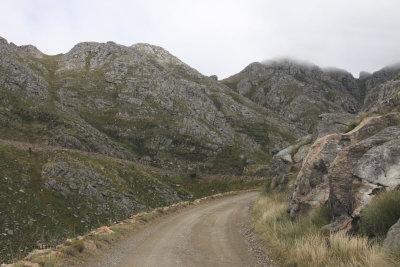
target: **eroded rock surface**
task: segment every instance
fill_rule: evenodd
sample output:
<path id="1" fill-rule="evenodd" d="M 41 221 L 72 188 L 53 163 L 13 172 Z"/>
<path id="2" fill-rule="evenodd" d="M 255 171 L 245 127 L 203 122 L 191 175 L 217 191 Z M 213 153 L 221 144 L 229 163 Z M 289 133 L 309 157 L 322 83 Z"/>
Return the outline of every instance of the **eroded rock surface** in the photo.
<path id="1" fill-rule="evenodd" d="M 348 144 L 348 140 L 344 139 L 339 135 L 329 135 L 317 140 L 312 146 L 304 160 L 299 173 L 296 178 L 294 191 L 290 202 L 289 209 L 291 218 L 294 219 L 299 212 L 304 212 L 311 208 L 319 207 L 326 203 L 329 197 L 328 174 L 328 170 L 330 166 L 335 159 L 340 150 L 341 150 Z"/>
<path id="2" fill-rule="evenodd" d="M 383 189 L 388 190 L 396 188 L 400 183 L 400 113 L 391 113 L 386 115 L 369 117 L 365 119 L 353 130 L 348 133 L 328 135 L 317 140 L 313 145 L 304 161 L 295 183 L 295 188 L 290 203 L 289 210 L 292 219 L 311 208 L 319 207 L 328 202 L 333 222 L 330 227 L 334 230 L 353 230 L 353 221 L 359 217 L 360 213 L 373 197 L 376 192 Z"/>
<path id="3" fill-rule="evenodd" d="M 316 140 L 330 134 L 338 134 L 342 133 L 348 129 L 351 124 L 360 120 L 360 116 L 356 114 L 344 113 L 325 113 L 318 116 L 318 122 L 314 130 L 313 136 L 313 140 Z"/>

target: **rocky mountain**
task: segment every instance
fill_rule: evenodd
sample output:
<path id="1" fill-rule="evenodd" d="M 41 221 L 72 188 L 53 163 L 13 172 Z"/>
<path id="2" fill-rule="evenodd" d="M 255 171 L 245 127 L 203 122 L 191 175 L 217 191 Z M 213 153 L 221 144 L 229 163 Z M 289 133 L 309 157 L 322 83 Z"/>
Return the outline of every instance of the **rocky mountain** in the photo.
<path id="1" fill-rule="evenodd" d="M 399 186 L 400 65 L 392 65 L 372 74 L 364 73 L 357 80 L 348 72 L 337 69 L 322 69 L 315 65 L 286 60 L 277 60 L 251 64 L 241 72 L 220 82 L 217 78 L 204 76 L 160 47 L 147 44 L 124 46 L 112 42 L 102 43 L 87 42 L 78 44 L 67 53 L 52 56 L 46 55 L 33 46 L 17 46 L 0 37 L 0 143 L 0 236 L 0 256 L 13 259 L 12 251 L 27 251 L 40 243 L 55 244 L 64 238 L 111 221 L 123 219 L 133 213 L 214 192 L 254 186 L 260 182 L 231 181 L 232 175 L 273 176 L 273 186 L 290 191 L 289 213 L 293 219 L 312 208 L 329 205 L 332 218 L 331 229 L 351 229 L 363 209 L 378 191 L 395 189 Z M 201 179 L 202 174 L 210 178 L 215 174 L 224 174 L 224 180 Z"/>
<path id="2" fill-rule="evenodd" d="M 260 63 L 252 63 L 239 73 L 232 76 L 222 81 L 234 91 L 250 99 L 260 105 L 274 110 L 292 122 L 300 129 L 311 133 L 318 116 L 322 113 L 349 113 L 354 114 L 361 110 L 362 102 L 364 96 L 364 92 L 363 88 L 359 86 L 358 81 L 349 73 L 343 70 L 331 68 L 329 69 L 322 69 L 315 65 L 308 63 L 303 63 L 288 59 L 281 60 L 273 60 Z"/>
<path id="3" fill-rule="evenodd" d="M 164 168 L 187 168 L 213 172 L 231 172 L 239 175 L 249 163 L 265 164 L 271 151 L 282 148 L 292 140 L 302 135 L 292 124 L 272 110 L 255 105 L 248 99 L 234 92 L 214 79 L 202 75 L 160 47 L 144 44 L 138 44 L 128 47 L 112 43 L 80 43 L 64 55 L 47 56 L 31 46 L 17 46 L 2 39 L 1 46 L 1 111 L 0 115 L 1 135 L 5 138 L 35 142 L 100 153 L 126 159 L 134 159 Z M 222 157 L 225 163 L 220 164 Z"/>

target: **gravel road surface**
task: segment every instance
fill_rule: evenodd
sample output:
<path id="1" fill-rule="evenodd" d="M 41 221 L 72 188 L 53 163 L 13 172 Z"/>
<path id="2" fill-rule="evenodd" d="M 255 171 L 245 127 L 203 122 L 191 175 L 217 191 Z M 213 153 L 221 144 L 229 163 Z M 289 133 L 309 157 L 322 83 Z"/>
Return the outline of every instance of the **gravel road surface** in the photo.
<path id="1" fill-rule="evenodd" d="M 206 202 L 197 206 L 167 217 L 141 230 L 133 235 L 91 264 L 91 266 L 122 266 L 129 267 L 138 266 L 142 267 L 151 266 L 229 266 L 264 266 L 253 251 L 243 234 L 243 226 L 248 220 L 250 206 L 258 196 L 259 192 L 247 192 Z"/>

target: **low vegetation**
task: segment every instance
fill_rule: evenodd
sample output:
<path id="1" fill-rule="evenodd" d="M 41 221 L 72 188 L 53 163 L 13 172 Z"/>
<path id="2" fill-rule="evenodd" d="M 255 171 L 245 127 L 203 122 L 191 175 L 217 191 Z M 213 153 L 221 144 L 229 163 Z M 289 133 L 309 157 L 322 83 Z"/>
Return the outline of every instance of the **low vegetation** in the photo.
<path id="1" fill-rule="evenodd" d="M 306 145 L 308 145 L 312 142 L 312 138 L 306 138 L 296 145 L 296 147 L 291 151 L 291 155 L 292 157 L 298 152 L 300 148 Z"/>
<path id="2" fill-rule="evenodd" d="M 347 133 L 351 131 L 357 127 L 363 120 L 369 116 L 371 116 L 366 113 L 362 112 L 360 114 L 360 119 L 351 123 L 345 131 L 345 133 Z"/>
<path id="3" fill-rule="evenodd" d="M 323 226 L 329 223 L 329 218 L 328 207 L 324 206 L 307 214 L 302 216 L 294 222 L 291 222 L 287 211 L 287 201 L 285 193 L 269 192 L 271 193 L 264 193 L 256 202 L 253 208 L 254 220 L 254 227 L 257 234 L 265 243 L 270 257 L 284 266 L 392 266 L 398 264 L 395 260 L 384 253 L 377 244 L 373 244 L 367 237 L 351 236 L 341 232 L 336 233 L 332 233 Z"/>
<path id="4" fill-rule="evenodd" d="M 362 121 L 355 121 L 351 123 L 346 130 L 345 133 L 347 133 L 351 131 L 357 127 L 360 123 Z"/>
<path id="5" fill-rule="evenodd" d="M 396 190 L 394 191 L 382 192 L 374 198 L 361 214 L 361 218 L 359 222 L 360 233 L 361 233 L 369 237 L 376 238 L 377 240 L 381 240 L 385 238 L 386 234 L 391 226 L 396 223 L 400 216 L 400 190 Z"/>

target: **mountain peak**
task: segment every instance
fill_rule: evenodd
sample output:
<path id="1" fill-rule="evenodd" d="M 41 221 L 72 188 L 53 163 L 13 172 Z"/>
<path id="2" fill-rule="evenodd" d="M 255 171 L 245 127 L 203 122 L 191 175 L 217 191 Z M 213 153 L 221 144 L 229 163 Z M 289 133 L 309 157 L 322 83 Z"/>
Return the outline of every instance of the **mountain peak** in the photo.
<path id="1" fill-rule="evenodd" d="M 147 55 L 155 57 L 158 61 L 165 63 L 167 63 L 182 64 L 182 63 L 179 59 L 174 56 L 169 52 L 163 48 L 159 46 L 153 45 L 146 43 L 138 43 L 131 46 L 134 50 L 138 51 Z"/>
<path id="2" fill-rule="evenodd" d="M 20 51 L 22 51 L 24 53 L 29 54 L 35 57 L 39 58 L 43 57 L 44 54 L 36 47 L 32 45 L 23 45 L 18 47 Z"/>
<path id="3" fill-rule="evenodd" d="M 0 44 L 6 44 L 7 46 L 8 43 L 6 39 L 0 36 Z"/>

